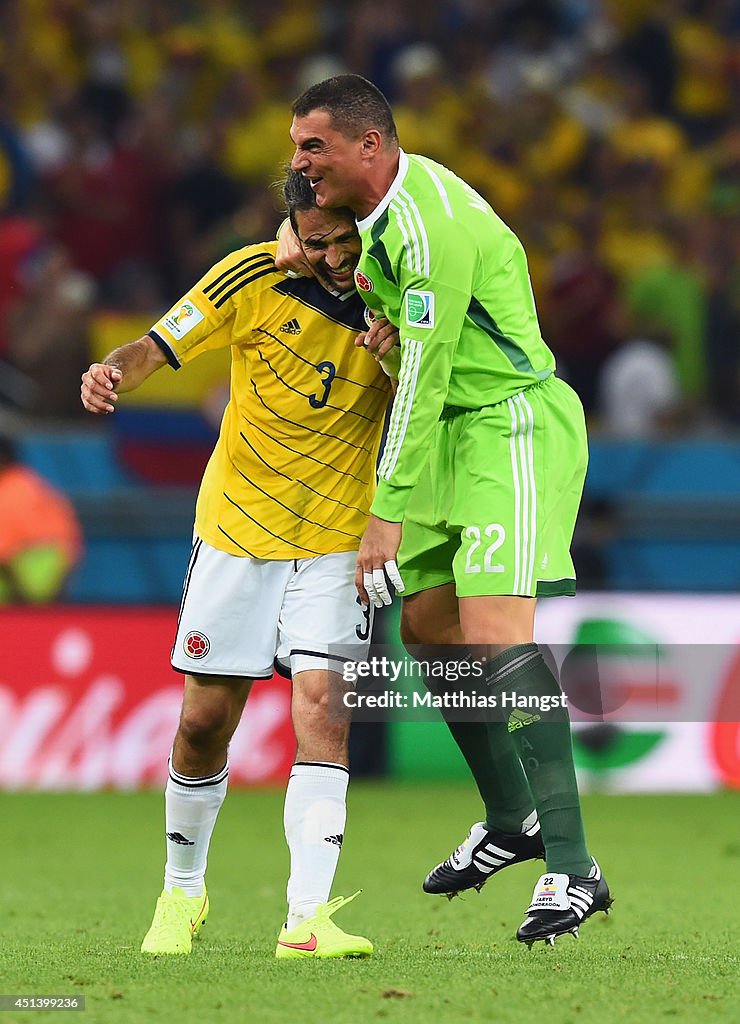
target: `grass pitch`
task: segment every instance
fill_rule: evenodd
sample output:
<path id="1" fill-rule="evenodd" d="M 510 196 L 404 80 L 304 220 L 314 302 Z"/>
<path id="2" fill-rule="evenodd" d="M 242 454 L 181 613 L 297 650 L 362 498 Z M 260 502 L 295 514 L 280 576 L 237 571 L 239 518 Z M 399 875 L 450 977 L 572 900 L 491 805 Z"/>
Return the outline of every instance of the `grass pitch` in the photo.
<path id="1" fill-rule="evenodd" d="M 210 919 L 190 957 L 152 960 L 138 953 L 161 886 L 163 801 L 160 793 L 74 795 L 0 794 L 0 899 L 4 924 L 0 946 L 0 994 L 85 995 L 87 1012 L 70 1018 L 85 1024 L 142 1024 L 149 1021 L 281 1024 L 362 1024 L 375 1021 L 403 1024 L 456 1024 L 474 1020 L 503 1024 L 548 1024 L 734 1021 L 738 1019 L 740 793 L 690 797 L 585 797 L 584 808 L 591 846 L 603 867 L 616 900 L 610 919 L 599 914 L 582 928 L 580 942 L 564 936 L 551 950 L 538 943 L 530 953 L 513 939 L 541 869 L 540 862 L 517 866 L 491 881 L 483 892 L 450 902 L 421 893 L 424 872 L 461 840 L 479 811 L 471 786 L 352 784 L 347 831 L 334 893 L 347 895 L 362 886 L 364 894 L 336 916 L 338 925 L 373 939 L 377 953 L 366 961 L 278 962 L 272 957 L 283 914 L 288 861 L 282 833 L 282 792 L 230 792 L 216 828 L 209 866 Z M 59 1020 L 58 1013 L 9 1011 L 0 1013 L 0 1024 Z"/>

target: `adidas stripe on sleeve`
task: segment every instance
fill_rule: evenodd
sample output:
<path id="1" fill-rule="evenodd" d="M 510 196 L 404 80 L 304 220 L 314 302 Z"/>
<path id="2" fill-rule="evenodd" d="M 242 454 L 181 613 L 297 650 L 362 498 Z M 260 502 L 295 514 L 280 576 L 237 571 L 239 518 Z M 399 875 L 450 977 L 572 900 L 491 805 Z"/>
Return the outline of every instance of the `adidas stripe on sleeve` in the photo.
<path id="1" fill-rule="evenodd" d="M 445 406 L 475 409 L 500 402 L 553 373 L 554 358 L 540 336 L 524 252 L 516 236 L 507 228 L 481 196 L 448 169 L 420 156 L 401 155 L 398 174 L 384 198 L 370 216 L 358 223 L 364 247 L 356 282 L 371 308 L 384 313 L 399 329 L 403 361 L 385 450 L 379 469 L 379 487 L 371 511 L 389 521 L 400 521 L 409 496 L 423 466 L 435 426 Z"/>

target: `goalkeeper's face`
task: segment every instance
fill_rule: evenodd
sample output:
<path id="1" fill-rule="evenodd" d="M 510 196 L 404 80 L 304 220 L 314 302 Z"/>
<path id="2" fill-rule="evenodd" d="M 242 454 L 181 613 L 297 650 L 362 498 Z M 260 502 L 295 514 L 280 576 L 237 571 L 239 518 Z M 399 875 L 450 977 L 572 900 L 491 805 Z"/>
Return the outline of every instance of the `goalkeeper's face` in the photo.
<path id="1" fill-rule="evenodd" d="M 354 289 L 354 274 L 361 252 L 361 242 L 351 211 L 314 209 L 294 212 L 299 239 L 305 255 L 322 284 L 330 290 L 345 293 Z"/>
<path id="2" fill-rule="evenodd" d="M 291 164 L 291 169 L 304 175 L 311 187 L 319 207 L 324 208 L 348 206 L 356 210 L 355 203 L 366 191 L 367 160 L 365 156 L 366 143 L 362 134 L 355 138 L 347 135 L 333 126 L 331 116 L 326 110 L 318 109 L 303 117 L 294 117 L 290 134 L 296 148 Z"/>

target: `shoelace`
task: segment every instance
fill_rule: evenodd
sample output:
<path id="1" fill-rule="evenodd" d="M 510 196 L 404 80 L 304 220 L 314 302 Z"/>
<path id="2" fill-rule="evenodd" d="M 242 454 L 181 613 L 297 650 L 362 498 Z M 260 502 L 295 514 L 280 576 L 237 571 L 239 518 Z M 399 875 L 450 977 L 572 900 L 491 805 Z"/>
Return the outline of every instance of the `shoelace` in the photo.
<path id="1" fill-rule="evenodd" d="M 337 911 L 352 901 L 363 892 L 359 890 L 350 896 L 346 897 L 336 897 L 329 901 L 317 911 L 317 916 L 320 915 L 324 917 L 329 918 Z"/>
<path id="2" fill-rule="evenodd" d="M 190 909 L 185 899 L 169 894 L 168 898 L 159 897 L 158 902 L 155 926 L 157 929 L 162 928 L 169 924 L 175 919 L 178 923 L 182 923 L 182 918 L 184 914 L 189 926 L 191 920 L 190 913 Z"/>

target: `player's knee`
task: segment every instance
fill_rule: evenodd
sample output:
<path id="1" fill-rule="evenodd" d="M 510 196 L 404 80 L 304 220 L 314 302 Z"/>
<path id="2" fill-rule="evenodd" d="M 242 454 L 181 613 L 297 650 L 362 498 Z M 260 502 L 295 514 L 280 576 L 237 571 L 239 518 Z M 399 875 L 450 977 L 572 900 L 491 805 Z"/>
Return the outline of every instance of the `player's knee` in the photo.
<path id="1" fill-rule="evenodd" d="M 344 703 L 340 691 L 333 696 L 327 686 L 309 686 L 302 689 L 299 695 L 294 696 L 292 708 L 292 717 L 295 734 L 301 742 L 306 743 L 335 746 L 346 744 L 348 735 L 351 713 Z"/>
<path id="2" fill-rule="evenodd" d="M 231 725 L 231 710 L 227 703 L 217 705 L 201 706 L 196 705 L 183 708 L 180 719 L 179 728 L 180 737 L 192 747 L 197 748 L 206 748 L 223 739 L 228 739 Z"/>
<path id="3" fill-rule="evenodd" d="M 294 702 L 294 713 L 302 714 L 309 717 L 324 720 L 329 717 L 330 703 L 329 687 L 325 685 L 313 684 L 302 687 L 298 700 Z"/>

